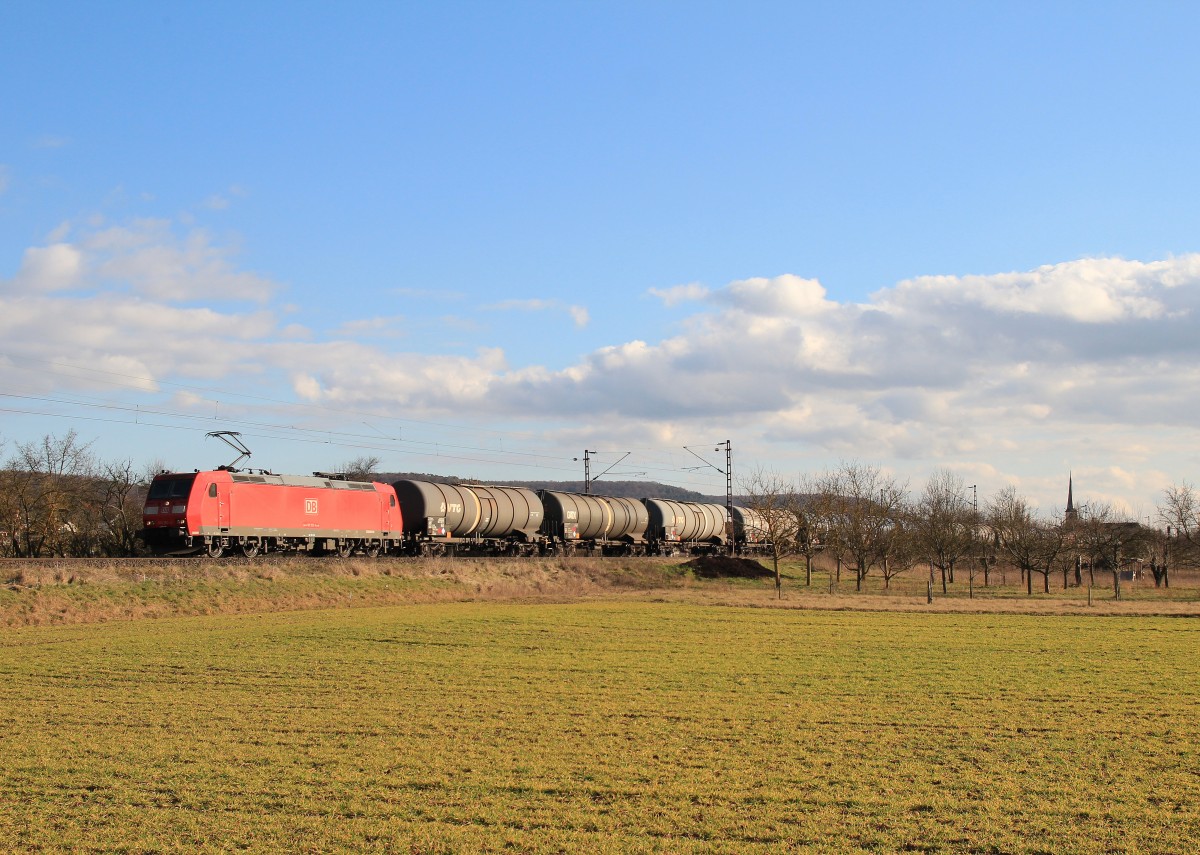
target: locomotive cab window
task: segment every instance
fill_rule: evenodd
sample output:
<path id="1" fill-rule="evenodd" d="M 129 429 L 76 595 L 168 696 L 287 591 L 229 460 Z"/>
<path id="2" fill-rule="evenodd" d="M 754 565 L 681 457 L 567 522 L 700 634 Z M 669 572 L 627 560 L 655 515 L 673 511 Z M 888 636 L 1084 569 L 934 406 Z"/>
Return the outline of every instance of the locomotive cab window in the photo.
<path id="1" fill-rule="evenodd" d="M 215 498 L 217 495 L 217 487 L 216 483 L 211 483 L 208 489 L 208 493 L 209 497 Z"/>
<path id="2" fill-rule="evenodd" d="M 154 481 L 149 492 L 148 499 L 182 498 L 187 496 L 195 479 L 195 475 L 181 477 L 165 478 Z"/>

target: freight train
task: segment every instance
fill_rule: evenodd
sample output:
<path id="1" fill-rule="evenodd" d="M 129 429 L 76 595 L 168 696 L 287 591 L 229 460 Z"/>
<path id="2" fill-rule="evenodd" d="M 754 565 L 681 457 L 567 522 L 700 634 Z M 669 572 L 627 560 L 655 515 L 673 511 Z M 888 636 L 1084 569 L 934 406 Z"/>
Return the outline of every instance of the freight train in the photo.
<path id="1" fill-rule="evenodd" d="M 252 557 L 267 552 L 290 551 L 341 556 L 360 555 L 665 555 L 763 551 L 766 546 L 765 526 L 755 511 L 734 505 L 731 515 L 724 505 L 675 501 L 655 498 L 633 499 L 502 486 L 403 479 L 389 484 L 318 473 L 310 477 L 222 469 L 158 475 L 152 480 L 144 508 L 141 538 L 153 553 L 218 557 L 231 553 Z"/>

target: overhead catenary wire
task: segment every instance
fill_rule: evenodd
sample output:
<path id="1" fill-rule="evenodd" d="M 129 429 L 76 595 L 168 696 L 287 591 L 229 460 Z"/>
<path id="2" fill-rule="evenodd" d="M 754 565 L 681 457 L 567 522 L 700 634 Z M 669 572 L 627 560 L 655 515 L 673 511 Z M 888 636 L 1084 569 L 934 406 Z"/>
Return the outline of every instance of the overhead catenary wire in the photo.
<path id="1" fill-rule="evenodd" d="M 389 413 L 329 407 L 323 404 L 301 401 L 287 401 L 273 397 L 153 378 L 8 353 L 3 353 L 0 357 L 47 365 L 54 369 L 66 369 L 109 378 L 113 377 L 137 381 L 137 383 L 123 383 L 113 380 L 105 381 L 136 391 L 145 392 L 144 384 L 151 384 L 230 398 L 238 398 L 274 404 L 282 407 L 324 412 L 339 416 L 353 415 L 417 425 L 455 430 L 464 433 L 486 433 L 523 439 L 529 439 L 529 432 L 507 430 L 395 416 Z M 675 447 L 653 448 L 633 448 L 634 453 L 665 455 L 669 461 L 664 465 L 649 467 L 649 471 L 664 473 L 678 473 L 686 469 L 673 461 L 678 454 Z M 195 414 L 179 413 L 179 418 L 194 418 Z M 82 395 L 78 397 L 97 401 L 103 400 L 91 396 Z M 508 452 L 501 449 L 501 453 L 521 453 L 537 456 L 534 452 Z M 646 470 L 649 464 L 639 463 L 637 468 Z M 96 406 L 120 406 L 105 402 Z M 566 456 L 543 456 L 559 460 Z M 49 373 L 63 374 L 66 372 L 53 370 Z M 468 447 L 474 450 L 497 451 L 493 449 L 479 449 Z M 376 426 L 368 425 L 378 432 L 383 433 Z M 39 396 L 28 396 L 35 400 Z"/>
<path id="2" fill-rule="evenodd" d="M 500 443 L 505 436 L 529 442 L 529 431 L 509 431 L 469 425 L 401 418 L 373 411 L 345 410 L 307 402 L 285 401 L 271 397 L 133 375 L 3 353 L 5 358 L 51 366 L 50 373 L 72 376 L 69 372 L 83 372 L 116 387 L 146 393 L 146 383 L 242 400 L 259 403 L 341 416 L 356 415 L 399 423 L 398 437 L 390 437 L 376 425 L 359 420 L 379 436 L 261 421 L 215 410 L 220 422 L 258 432 L 250 435 L 266 439 L 329 445 L 362 450 L 402 453 L 420 457 L 574 473 L 574 467 L 566 466 L 569 456 L 506 448 L 488 448 L 460 443 L 417 439 L 403 436 L 402 424 L 453 430 L 464 434 L 483 433 L 497 436 Z M 0 396 L 18 400 L 132 415 L 127 419 L 0 406 L 0 412 L 172 430 L 192 430 L 191 425 L 213 424 L 213 416 L 124 402 L 83 394 L 68 396 L 39 395 L 0 391 Z M 637 448 L 638 455 L 655 456 L 666 465 L 655 465 L 649 460 L 638 460 L 610 473 L 612 477 L 665 476 L 678 485 L 710 489 L 715 485 L 690 477 L 686 469 L 673 462 L 677 454 L 673 448 Z M 179 425 L 156 422 L 153 418 L 183 421 L 191 424 Z"/>
<path id="3" fill-rule="evenodd" d="M 452 447 L 428 449 L 401 449 L 372 442 L 354 442 L 347 439 L 336 441 L 331 438 L 322 438 L 323 431 L 314 429 L 302 431 L 313 436 L 291 435 L 274 432 L 243 432 L 246 437 L 293 443 L 316 445 L 330 445 L 351 450 L 372 451 L 392 451 L 432 460 L 447 460 L 496 466 L 507 466 L 577 475 L 576 467 L 548 464 L 493 459 L 456 453 Z M 82 415 L 77 413 L 67 414 L 45 410 L 24 409 L 0 406 L 0 412 L 6 413 L 139 427 L 191 432 L 197 429 L 192 425 L 176 425 L 143 420 L 135 422 L 127 419 Z M 672 480 L 676 485 L 710 490 L 714 485 L 708 481 L 698 481 L 680 476 L 678 470 L 671 470 Z M 645 474 L 641 472 L 618 472 L 617 475 L 631 476 Z M 578 480 L 572 477 L 560 479 L 566 481 Z"/>

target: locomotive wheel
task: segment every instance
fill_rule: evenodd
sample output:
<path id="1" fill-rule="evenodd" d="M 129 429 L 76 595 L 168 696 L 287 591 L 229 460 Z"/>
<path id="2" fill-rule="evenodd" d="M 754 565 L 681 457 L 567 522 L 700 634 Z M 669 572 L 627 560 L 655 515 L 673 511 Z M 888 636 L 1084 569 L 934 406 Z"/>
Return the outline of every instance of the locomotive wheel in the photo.
<path id="1" fill-rule="evenodd" d="M 336 551 L 339 558 L 344 559 L 349 558 L 353 550 L 353 542 L 348 540 L 339 540 L 337 544 Z"/>
<path id="2" fill-rule="evenodd" d="M 206 546 L 206 553 L 209 558 L 213 559 L 217 559 L 223 556 L 224 552 L 224 547 L 218 538 L 209 542 Z"/>
<path id="3" fill-rule="evenodd" d="M 378 544 L 371 544 L 364 549 L 365 553 L 367 557 L 373 559 L 379 556 L 381 549 Z"/>
<path id="4" fill-rule="evenodd" d="M 260 544 L 257 542 L 247 541 L 241 545 L 241 551 L 244 557 L 249 558 L 254 558 L 260 553 Z"/>

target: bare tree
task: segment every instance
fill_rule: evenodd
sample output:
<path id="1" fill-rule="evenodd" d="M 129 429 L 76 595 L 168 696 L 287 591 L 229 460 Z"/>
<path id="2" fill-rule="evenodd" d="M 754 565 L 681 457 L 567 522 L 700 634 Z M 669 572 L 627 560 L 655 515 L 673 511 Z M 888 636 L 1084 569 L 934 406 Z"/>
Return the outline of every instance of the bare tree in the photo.
<path id="1" fill-rule="evenodd" d="M 797 552 L 799 530 L 796 509 L 796 487 L 781 476 L 759 469 L 742 482 L 741 489 L 744 503 L 765 536 L 772 560 L 777 598 L 782 598 L 779 560 Z"/>
<path id="2" fill-rule="evenodd" d="M 62 439 L 46 434 L 41 441 L 16 445 L 16 455 L 9 461 L 11 494 L 14 514 L 12 537 L 14 554 L 21 557 L 35 557 L 45 554 L 64 555 L 71 546 L 79 529 L 78 519 L 88 507 L 86 492 L 95 467 L 90 449 L 91 443 L 81 443 L 75 431 L 71 429 Z"/>
<path id="3" fill-rule="evenodd" d="M 1036 518 L 1028 501 L 1017 493 L 1016 488 L 1010 485 L 1004 488 L 992 499 L 987 508 L 987 523 L 994 536 L 998 552 L 1019 569 L 1026 584 L 1027 594 L 1032 594 L 1032 574 L 1043 570 L 1048 552 L 1044 525 Z M 1048 576 L 1046 586 L 1048 593 Z"/>
<path id="4" fill-rule="evenodd" d="M 905 508 L 902 504 L 891 513 L 891 524 L 884 529 L 881 538 L 878 563 L 884 583 L 885 590 L 890 590 L 891 580 L 911 568 L 922 552 L 916 528 L 913 508 Z"/>
<path id="5" fill-rule="evenodd" d="M 1122 563 L 1136 561 L 1142 558 L 1147 546 L 1147 533 L 1139 523 L 1128 519 L 1105 502 L 1081 505 L 1078 526 L 1078 545 L 1089 560 L 1089 572 L 1093 574 L 1097 570 L 1111 572 L 1114 596 L 1118 600 L 1121 595 L 1120 575 Z"/>
<path id="6" fill-rule="evenodd" d="M 98 550 L 106 555 L 121 556 L 137 554 L 141 546 L 137 535 L 140 530 L 147 483 L 135 470 L 131 459 L 102 463 L 96 485 L 100 525 L 98 532 Z"/>
<path id="7" fill-rule="evenodd" d="M 826 545 L 821 512 L 822 503 L 818 485 L 807 474 L 800 479 L 794 509 L 797 521 L 796 553 L 805 558 L 805 586 L 811 586 L 812 564 L 816 554 L 824 550 Z"/>
<path id="8" fill-rule="evenodd" d="M 947 593 L 947 580 L 953 583 L 955 564 L 971 553 L 976 546 L 972 505 L 966 499 L 966 488 L 962 479 L 948 470 L 939 470 L 931 476 L 914 511 L 915 535 L 921 551 L 933 567 L 940 571 L 942 592 Z"/>
<path id="9" fill-rule="evenodd" d="M 19 516 L 14 498 L 13 482 L 14 478 L 10 466 L 0 467 L 0 555 L 8 556 L 15 555 L 17 522 Z M 0 452 L 8 442 L 0 437 Z"/>
<path id="10" fill-rule="evenodd" d="M 855 570 L 856 590 L 861 591 L 863 582 L 872 567 L 888 558 L 893 542 L 893 531 L 903 506 L 904 487 L 875 466 L 843 462 L 837 470 L 825 474 L 819 482 L 825 505 L 823 512 L 830 549 L 837 559 L 848 561 Z"/>
<path id="11" fill-rule="evenodd" d="M 360 481 L 369 481 L 378 473 L 378 469 L 381 464 L 381 459 L 377 456 L 372 456 L 363 455 L 342 463 L 339 469 L 349 480 Z"/>
<path id="12" fill-rule="evenodd" d="M 1169 588 L 1169 570 L 1171 566 L 1184 567 L 1195 567 L 1200 565 L 1200 494 L 1193 485 L 1184 482 L 1164 489 L 1162 502 L 1158 506 L 1158 517 L 1167 528 L 1160 570 L 1155 573 L 1156 586 L 1161 582 Z"/>
<path id="13" fill-rule="evenodd" d="M 1051 573 L 1062 563 L 1064 552 L 1068 545 L 1064 526 L 1060 523 L 1041 521 L 1039 525 L 1039 534 L 1036 551 L 1037 563 L 1034 570 L 1043 576 L 1043 592 L 1049 594 L 1049 580 Z"/>
<path id="14" fill-rule="evenodd" d="M 1147 560 L 1154 580 L 1155 587 L 1169 587 L 1169 562 L 1171 557 L 1170 540 L 1165 532 L 1157 530 L 1148 530 L 1145 547 Z"/>

